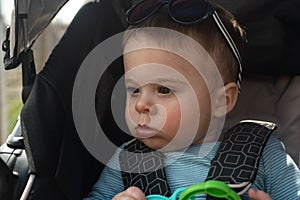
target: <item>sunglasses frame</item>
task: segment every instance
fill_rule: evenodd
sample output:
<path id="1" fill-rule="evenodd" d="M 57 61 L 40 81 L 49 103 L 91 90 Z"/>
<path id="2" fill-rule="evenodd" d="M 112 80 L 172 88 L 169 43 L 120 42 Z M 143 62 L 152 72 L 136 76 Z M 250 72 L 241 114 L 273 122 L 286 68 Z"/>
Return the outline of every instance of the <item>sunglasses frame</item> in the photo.
<path id="1" fill-rule="evenodd" d="M 180 24 L 185 25 L 189 25 L 198 23 L 206 19 L 207 17 L 212 16 L 214 23 L 215 23 L 225 39 L 231 50 L 238 64 L 238 71 L 237 80 L 236 82 L 238 87 L 239 93 L 241 89 L 242 73 L 242 62 L 240 54 L 236 45 L 219 16 L 218 14 L 210 3 L 206 0 L 201 0 L 207 4 L 207 14 L 198 19 L 193 21 L 187 22 L 189 21 L 183 21 L 176 19 L 172 14 L 171 9 L 172 3 L 177 0 L 163 0 L 155 6 L 151 12 L 140 19 L 136 21 L 131 21 L 130 18 L 131 15 L 138 6 L 143 3 L 150 0 L 144 0 L 132 6 L 126 13 L 126 19 L 128 24 L 133 26 L 143 22 L 160 11 L 163 6 L 168 5 L 168 9 L 170 18 L 174 21 Z"/>

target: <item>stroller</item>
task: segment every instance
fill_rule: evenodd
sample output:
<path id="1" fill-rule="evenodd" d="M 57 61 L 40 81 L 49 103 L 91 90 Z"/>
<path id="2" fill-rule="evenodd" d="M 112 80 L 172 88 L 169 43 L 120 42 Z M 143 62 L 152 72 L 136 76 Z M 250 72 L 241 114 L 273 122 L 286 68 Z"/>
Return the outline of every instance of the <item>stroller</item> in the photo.
<path id="1" fill-rule="evenodd" d="M 81 64 L 89 53 L 99 44 L 112 36 L 125 30 L 127 26 L 125 19 L 126 10 L 140 0 L 105 0 L 90 2 L 82 7 L 69 26 L 66 32 L 52 52 L 42 71 L 36 75 L 33 54 L 31 48 L 36 40 L 67 0 L 43 1 L 43 5 L 35 1 L 25 1 L 15 0 L 15 20 L 4 39 L 3 48 L 5 52 L 4 65 L 7 70 L 22 66 L 23 85 L 22 98 L 24 105 L 19 119 L 13 131 L 0 148 L 0 199 L 6 200 L 17 199 L 80 199 L 88 194 L 104 166 L 84 146 L 75 126 L 72 111 L 72 92 L 76 76 Z M 237 3 L 220 0 L 214 0 L 234 13 L 247 28 L 249 44 L 246 51 L 243 90 L 236 109 L 227 117 L 226 126 L 228 127 L 244 118 L 267 119 L 276 122 L 279 127 L 276 134 L 285 144 L 295 161 L 299 163 L 299 153 L 298 142 L 300 138 L 300 112 L 295 109 L 300 103 L 300 98 L 298 88 L 300 69 L 296 64 L 300 62 L 296 49 L 300 43 L 299 34 L 297 27 L 300 22 L 300 16 L 296 9 L 299 4 L 296 0 L 284 1 L 277 1 L 265 0 L 260 3 L 252 3 L 254 7 L 244 8 L 248 1 L 244 0 Z M 120 56 L 104 71 L 97 87 L 95 98 L 95 107 L 97 111 L 97 119 L 107 138 L 117 146 L 131 139 L 115 122 L 110 105 L 114 87 L 123 74 L 122 60 Z M 263 12 L 259 10 L 269 3 L 271 12 Z M 249 102 L 249 98 L 255 98 L 259 103 Z M 112 153 L 107 153 L 104 148 L 103 152 L 109 158 Z M 15 40 L 10 39 L 11 34 Z"/>

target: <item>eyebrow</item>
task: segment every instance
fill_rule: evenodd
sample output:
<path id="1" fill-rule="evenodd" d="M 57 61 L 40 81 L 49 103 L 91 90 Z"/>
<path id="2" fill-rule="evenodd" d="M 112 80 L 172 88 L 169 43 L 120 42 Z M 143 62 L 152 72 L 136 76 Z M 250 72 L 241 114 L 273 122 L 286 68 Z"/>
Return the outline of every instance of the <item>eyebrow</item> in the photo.
<path id="1" fill-rule="evenodd" d="M 130 83 L 137 84 L 136 81 L 130 78 L 125 78 L 124 81 L 125 84 Z"/>
<path id="2" fill-rule="evenodd" d="M 171 77 L 166 78 L 164 77 L 161 77 L 157 78 L 154 80 L 160 83 L 167 83 L 165 82 L 172 83 L 187 84 L 188 80 L 185 79 L 186 81 L 179 79 L 178 79 Z"/>
<path id="3" fill-rule="evenodd" d="M 155 78 L 152 80 L 148 82 L 151 83 L 155 83 L 159 84 L 168 83 L 185 84 L 185 85 L 189 84 L 188 80 L 184 81 L 184 80 L 177 79 L 172 77 L 164 78 L 166 77 L 157 77 L 159 78 Z M 125 78 L 125 84 L 131 83 L 134 84 L 138 84 L 136 80 L 129 78 Z"/>

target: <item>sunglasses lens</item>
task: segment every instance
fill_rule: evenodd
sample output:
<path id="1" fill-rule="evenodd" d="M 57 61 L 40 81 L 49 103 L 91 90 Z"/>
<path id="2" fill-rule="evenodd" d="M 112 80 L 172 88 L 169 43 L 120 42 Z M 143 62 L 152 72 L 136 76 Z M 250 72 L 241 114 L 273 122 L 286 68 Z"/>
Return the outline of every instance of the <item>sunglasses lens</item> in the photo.
<path id="1" fill-rule="evenodd" d="M 175 1 L 171 1 L 170 8 L 171 15 L 178 21 L 185 23 L 192 23 L 196 21 L 200 20 L 204 18 L 208 15 L 209 11 L 209 3 L 204 0 L 173 0 Z"/>
<path id="2" fill-rule="evenodd" d="M 141 2 L 134 7 L 133 8 L 128 14 L 128 22 L 131 23 L 137 23 L 140 21 L 141 21 L 149 16 L 157 9 L 158 5 L 162 3 L 164 1 L 162 0 L 154 0 L 148 1 L 150 0 L 146 0 Z"/>

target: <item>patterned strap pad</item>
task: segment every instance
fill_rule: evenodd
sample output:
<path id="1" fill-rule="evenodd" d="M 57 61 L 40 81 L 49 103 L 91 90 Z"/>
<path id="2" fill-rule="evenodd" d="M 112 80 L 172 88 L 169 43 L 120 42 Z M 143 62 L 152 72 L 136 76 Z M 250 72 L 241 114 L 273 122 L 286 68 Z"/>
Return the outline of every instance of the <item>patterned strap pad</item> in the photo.
<path id="1" fill-rule="evenodd" d="M 215 158 L 211 162 L 211 166 L 210 170 L 208 174 L 207 180 L 217 180 L 222 181 L 226 183 L 239 194 L 242 194 L 247 191 L 252 184 L 254 182 L 259 164 L 259 161 L 262 154 L 263 149 L 268 139 L 272 132 L 276 129 L 276 125 L 273 123 L 258 121 L 250 120 L 241 122 L 227 131 L 221 144 L 219 149 L 216 154 Z M 209 196 L 207 199 L 211 199 Z"/>
<path id="2" fill-rule="evenodd" d="M 126 145 L 123 151 L 121 151 L 119 158 L 123 181 L 125 190 L 131 186 L 135 186 L 140 188 L 146 195 L 155 194 L 160 194 L 166 196 L 170 196 L 171 194 L 169 187 L 167 183 L 166 176 L 164 168 L 164 161 L 163 163 L 164 156 L 161 152 L 155 151 L 149 148 L 138 140 L 134 140 Z"/>

